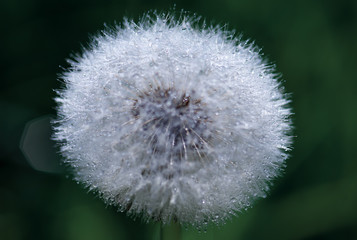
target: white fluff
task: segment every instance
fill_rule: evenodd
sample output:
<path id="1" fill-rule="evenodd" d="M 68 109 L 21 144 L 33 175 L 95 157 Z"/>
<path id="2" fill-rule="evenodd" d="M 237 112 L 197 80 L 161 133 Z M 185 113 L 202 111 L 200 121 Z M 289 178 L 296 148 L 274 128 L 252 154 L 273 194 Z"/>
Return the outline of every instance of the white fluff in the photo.
<path id="1" fill-rule="evenodd" d="M 129 21 L 114 30 L 105 31 L 94 39 L 91 48 L 71 62 L 71 68 L 62 76 L 66 87 L 59 91 L 57 99 L 59 118 L 55 127 L 55 138 L 63 144 L 61 150 L 68 164 L 74 169 L 75 178 L 97 193 L 109 204 L 116 205 L 122 211 L 143 216 L 145 220 L 155 220 L 165 223 L 172 221 L 199 226 L 210 221 L 220 224 L 232 215 L 248 207 L 257 197 L 264 197 L 269 187 L 269 181 L 277 176 L 286 159 L 290 144 L 290 109 L 286 106 L 288 101 L 282 91 L 273 68 L 265 63 L 254 46 L 246 42 L 241 42 L 228 33 L 217 28 L 200 28 L 192 26 L 198 22 L 183 17 L 179 22 L 166 15 L 152 17 L 145 16 L 139 24 Z"/>

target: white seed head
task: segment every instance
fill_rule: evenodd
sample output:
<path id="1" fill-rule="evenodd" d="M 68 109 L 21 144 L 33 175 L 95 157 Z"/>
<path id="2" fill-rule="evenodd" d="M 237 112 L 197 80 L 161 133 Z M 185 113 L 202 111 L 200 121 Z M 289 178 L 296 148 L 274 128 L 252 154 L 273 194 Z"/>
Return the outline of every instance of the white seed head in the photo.
<path id="1" fill-rule="evenodd" d="M 55 137 L 61 144 L 61 150 L 65 158 L 65 162 L 73 168 L 76 180 L 83 183 L 90 189 L 98 193 L 106 202 L 134 215 L 142 215 L 145 220 L 156 220 L 165 223 L 172 221 L 199 226 L 207 222 L 222 223 L 233 214 L 248 208 L 257 197 L 264 197 L 269 187 L 269 181 L 278 175 L 286 159 L 290 144 L 290 109 L 286 106 L 288 101 L 283 93 L 272 66 L 265 63 L 254 45 L 232 37 L 232 33 L 216 28 L 196 28 L 197 21 L 183 17 L 178 21 L 167 15 L 156 15 L 152 17 L 146 16 L 137 24 L 127 20 L 121 27 L 106 31 L 95 38 L 90 49 L 85 50 L 83 54 L 71 61 L 71 68 L 62 75 L 66 87 L 58 92 L 57 100 L 59 117 L 55 127 Z"/>

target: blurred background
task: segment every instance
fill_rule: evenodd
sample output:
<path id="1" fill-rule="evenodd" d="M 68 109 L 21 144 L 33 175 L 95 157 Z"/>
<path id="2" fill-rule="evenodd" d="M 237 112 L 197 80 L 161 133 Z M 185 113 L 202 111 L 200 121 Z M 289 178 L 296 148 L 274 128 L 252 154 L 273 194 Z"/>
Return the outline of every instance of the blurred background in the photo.
<path id="1" fill-rule="evenodd" d="M 122 20 L 123 16 L 136 19 L 151 8 L 166 12 L 174 7 L 178 10 L 184 9 L 202 16 L 216 24 L 228 24 L 228 29 L 235 29 L 246 38 L 251 38 L 262 48 L 266 58 L 277 65 L 278 71 L 283 73 L 285 90 L 292 93 L 295 131 L 294 147 L 283 176 L 276 181 L 268 198 L 256 202 L 254 207 L 227 222 L 224 226 L 209 226 L 205 231 L 199 232 L 193 229 L 183 229 L 182 239 L 357 239 L 357 0 L 315 0 L 269 0 L 265 1 L 251 0 L 168 0 L 97 1 L 91 0 L 0 0 L 0 219 L 0 240 L 31 239 L 66 239 L 70 240 L 115 239 L 158 239 L 160 227 L 156 224 L 145 224 L 139 219 L 134 220 L 106 205 L 98 198 L 73 181 L 59 164 L 60 158 L 49 139 L 51 134 L 50 119 L 55 116 L 54 89 L 61 87 L 58 76 L 68 66 L 65 59 L 80 51 L 82 45 L 86 46 L 90 36 L 102 30 L 105 23 L 111 25 Z"/>

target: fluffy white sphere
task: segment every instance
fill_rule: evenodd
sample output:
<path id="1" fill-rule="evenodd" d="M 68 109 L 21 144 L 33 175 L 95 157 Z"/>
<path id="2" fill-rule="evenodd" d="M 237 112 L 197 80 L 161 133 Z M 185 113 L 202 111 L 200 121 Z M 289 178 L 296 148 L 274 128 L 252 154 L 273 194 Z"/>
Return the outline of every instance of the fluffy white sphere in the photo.
<path id="1" fill-rule="evenodd" d="M 105 31 L 94 39 L 91 48 L 71 62 L 71 68 L 62 76 L 66 87 L 58 92 L 57 100 L 59 117 L 55 129 L 55 138 L 62 143 L 61 150 L 68 164 L 73 167 L 75 178 L 97 193 L 109 204 L 116 205 L 120 210 L 141 215 L 147 220 L 153 219 L 167 223 L 172 221 L 199 226 L 209 221 L 221 223 L 231 215 L 248 207 L 256 198 L 265 196 L 270 180 L 277 176 L 286 158 L 290 142 L 289 132 L 290 128 L 288 101 L 282 91 L 273 68 L 265 63 L 254 46 L 246 42 L 241 42 L 228 33 L 217 28 L 194 28 L 196 21 L 183 18 L 179 22 L 168 16 L 160 15 L 153 18 L 145 16 L 139 24 L 129 21 L 114 30 Z"/>

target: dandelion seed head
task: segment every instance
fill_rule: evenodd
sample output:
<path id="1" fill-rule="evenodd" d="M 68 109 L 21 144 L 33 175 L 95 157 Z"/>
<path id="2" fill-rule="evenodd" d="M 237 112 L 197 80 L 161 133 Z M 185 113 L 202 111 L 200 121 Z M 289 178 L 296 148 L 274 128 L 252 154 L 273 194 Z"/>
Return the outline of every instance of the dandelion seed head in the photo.
<path id="1" fill-rule="evenodd" d="M 97 193 L 109 204 L 117 206 L 120 210 L 135 215 L 142 215 L 145 220 L 153 220 L 168 223 L 172 221 L 200 226 L 210 221 L 219 224 L 231 216 L 249 207 L 255 199 L 266 196 L 270 181 L 278 175 L 286 159 L 291 140 L 289 133 L 291 126 L 289 118 L 291 111 L 287 106 L 288 100 L 283 92 L 273 67 L 264 62 L 253 44 L 234 38 L 232 34 L 217 27 L 203 28 L 196 27 L 196 20 L 183 17 L 178 21 L 168 15 L 155 15 L 154 17 L 146 16 L 137 24 L 128 20 L 120 27 L 105 31 L 94 39 L 92 47 L 70 62 L 71 68 L 62 75 L 66 87 L 58 92 L 58 117 L 54 136 L 61 144 L 61 151 L 65 158 L 65 162 L 73 168 L 75 179 Z"/>

